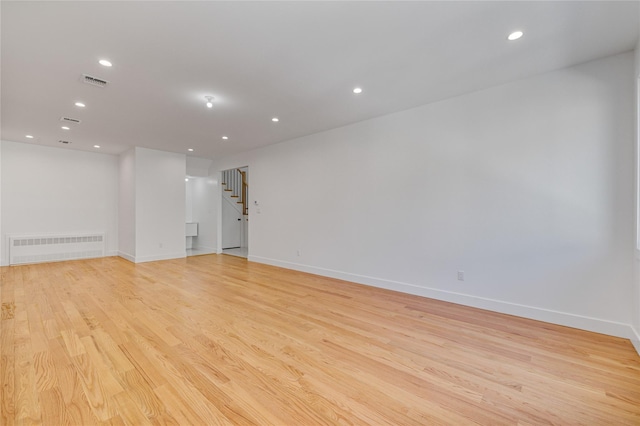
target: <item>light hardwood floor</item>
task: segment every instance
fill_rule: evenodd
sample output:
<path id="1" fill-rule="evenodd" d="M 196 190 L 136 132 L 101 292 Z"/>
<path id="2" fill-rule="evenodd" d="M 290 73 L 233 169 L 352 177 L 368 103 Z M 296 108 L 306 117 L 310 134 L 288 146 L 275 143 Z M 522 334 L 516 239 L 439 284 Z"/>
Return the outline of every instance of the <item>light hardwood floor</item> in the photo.
<path id="1" fill-rule="evenodd" d="M 2 313 L 1 358 L 1 424 L 86 425 L 90 424 L 299 425 L 325 425 L 537 424 L 640 425 L 640 358 L 627 340 L 562 327 L 257 264 L 233 256 L 207 255 L 184 259 L 135 265 L 119 258 L 113 258 L 0 268 Z"/>

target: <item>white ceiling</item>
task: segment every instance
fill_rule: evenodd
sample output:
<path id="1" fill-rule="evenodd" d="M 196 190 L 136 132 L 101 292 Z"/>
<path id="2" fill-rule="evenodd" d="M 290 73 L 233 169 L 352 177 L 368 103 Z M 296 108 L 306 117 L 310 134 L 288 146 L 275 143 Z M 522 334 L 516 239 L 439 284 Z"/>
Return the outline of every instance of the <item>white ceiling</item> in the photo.
<path id="1" fill-rule="evenodd" d="M 231 154 L 340 126 L 632 49 L 638 40 L 639 2 L 590 1 L 550 2 L 68 2 L 1 2 L 1 139 L 91 151 L 99 143 L 101 152 L 117 154 L 135 145 L 208 158 Z M 110 81 L 107 88 L 99 88 L 79 82 L 83 72 Z M 83 122 L 68 131 L 61 130 L 60 116 L 78 118 Z M 514 43 L 505 38 L 514 29 L 523 29 L 525 36 Z M 214 108 L 206 109 L 204 95 L 214 95 Z M 109 69 L 97 63 L 103 57 L 114 62 Z M 359 96 L 351 92 L 356 85 L 365 89 Z M 79 99 L 87 105 L 83 110 L 73 105 Z M 60 145 L 59 139 L 69 140 L 71 145 Z M 272 116 L 280 117 L 280 123 L 271 123 Z"/>

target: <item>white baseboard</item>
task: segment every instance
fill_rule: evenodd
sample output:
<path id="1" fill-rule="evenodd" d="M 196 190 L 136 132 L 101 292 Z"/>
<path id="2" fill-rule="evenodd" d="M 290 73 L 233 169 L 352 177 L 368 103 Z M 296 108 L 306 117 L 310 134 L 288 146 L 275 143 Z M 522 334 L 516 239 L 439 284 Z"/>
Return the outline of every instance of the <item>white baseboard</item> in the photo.
<path id="1" fill-rule="evenodd" d="M 280 267 L 372 286 L 449 302 L 492 311 L 570 327 L 628 339 L 638 339 L 638 336 L 631 326 L 627 324 L 552 310 L 459 293 L 394 281 L 321 268 L 257 256 L 249 256 L 248 260 Z"/>
<path id="2" fill-rule="evenodd" d="M 104 257 L 112 257 L 117 256 L 122 257 L 128 260 L 133 262 L 133 257 L 128 255 L 128 254 L 116 251 L 110 251 L 106 252 Z M 5 266 L 9 266 L 8 262 L 4 263 L 5 262 L 0 262 L 0 267 Z"/>
<path id="3" fill-rule="evenodd" d="M 197 250 L 200 252 L 203 252 L 203 254 L 216 254 L 218 251 L 216 247 L 204 246 L 199 246 L 197 247 L 192 247 L 192 249 Z"/>
<path id="4" fill-rule="evenodd" d="M 129 254 L 121 251 L 117 251 L 117 256 L 121 257 L 131 262 L 135 263 L 135 256 Z"/>
<path id="5" fill-rule="evenodd" d="M 182 258 L 186 258 L 186 251 L 184 252 L 169 254 L 149 256 L 137 256 L 139 257 L 132 256 L 123 252 L 118 252 L 118 256 L 119 256 L 134 263 L 142 263 L 154 261 L 165 260 L 177 259 Z"/>
<path id="6" fill-rule="evenodd" d="M 135 263 L 141 263 L 155 261 L 175 259 L 182 258 L 186 258 L 186 251 L 178 252 L 178 253 L 158 255 L 148 256 L 144 256 L 136 257 Z"/>

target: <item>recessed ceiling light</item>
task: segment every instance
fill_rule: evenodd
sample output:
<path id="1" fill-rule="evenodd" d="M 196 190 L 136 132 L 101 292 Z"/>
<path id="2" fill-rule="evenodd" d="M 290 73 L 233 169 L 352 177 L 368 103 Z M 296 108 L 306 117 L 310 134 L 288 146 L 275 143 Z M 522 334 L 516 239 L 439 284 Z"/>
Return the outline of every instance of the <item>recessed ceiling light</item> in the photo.
<path id="1" fill-rule="evenodd" d="M 100 59 L 102 60 L 99 60 L 99 64 L 100 64 L 106 67 L 111 67 L 112 65 L 112 63 L 108 60 L 104 59 Z"/>
<path id="2" fill-rule="evenodd" d="M 80 107 L 85 107 L 86 105 L 84 103 L 80 102 L 75 102 L 75 106 Z"/>
<path id="3" fill-rule="evenodd" d="M 228 140 L 229 139 L 228 136 L 222 136 L 223 141 L 224 140 Z"/>
<path id="4" fill-rule="evenodd" d="M 195 150 L 191 148 L 188 149 L 189 152 L 193 152 Z"/>
<path id="5" fill-rule="evenodd" d="M 95 145 L 92 147 L 96 148 L 100 148 L 100 145 Z"/>
<path id="6" fill-rule="evenodd" d="M 35 136 L 29 135 L 25 135 L 26 138 L 33 139 L 34 137 Z"/>
<path id="7" fill-rule="evenodd" d="M 206 105 L 208 108 L 212 108 L 213 106 L 213 101 L 214 97 L 212 96 L 205 96 L 206 102 L 207 100 Z"/>
<path id="8" fill-rule="evenodd" d="M 70 130 L 70 127 L 66 126 L 62 126 L 61 129 L 66 130 Z"/>
<path id="9" fill-rule="evenodd" d="M 353 93 L 355 94 L 359 94 L 362 93 L 362 88 L 358 87 L 357 87 L 353 89 Z"/>
<path id="10" fill-rule="evenodd" d="M 185 182 L 188 182 L 189 180 L 189 178 L 185 178 Z"/>
<path id="11" fill-rule="evenodd" d="M 271 120 L 273 121 L 271 122 L 279 122 L 279 118 L 275 117 L 274 116 Z"/>
<path id="12" fill-rule="evenodd" d="M 522 37 L 523 36 L 523 32 L 521 31 L 514 31 L 507 37 L 509 41 L 513 41 L 518 39 Z"/>

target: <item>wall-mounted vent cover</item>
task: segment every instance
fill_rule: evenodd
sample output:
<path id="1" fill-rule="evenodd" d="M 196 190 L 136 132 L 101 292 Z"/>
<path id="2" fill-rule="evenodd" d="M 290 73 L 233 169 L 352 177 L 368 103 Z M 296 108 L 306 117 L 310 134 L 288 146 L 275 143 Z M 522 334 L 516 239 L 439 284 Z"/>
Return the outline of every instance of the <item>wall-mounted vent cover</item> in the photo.
<path id="1" fill-rule="evenodd" d="M 92 76 L 83 73 L 82 77 L 82 81 L 85 83 L 100 87 L 105 87 L 108 83 L 108 81 Z"/>
<path id="2" fill-rule="evenodd" d="M 60 140 L 57 142 L 64 144 L 71 144 L 71 142 L 69 141 L 64 140 Z"/>
<path id="3" fill-rule="evenodd" d="M 81 120 L 76 119 L 67 117 L 65 117 L 64 116 L 60 118 L 60 121 L 63 122 L 77 124 L 81 123 Z"/>
<path id="4" fill-rule="evenodd" d="M 104 232 L 98 232 L 96 233 L 82 233 L 47 235 L 15 235 L 9 237 L 9 264 L 12 265 L 80 259 L 103 257 L 105 254 L 105 242 L 106 240 Z"/>

